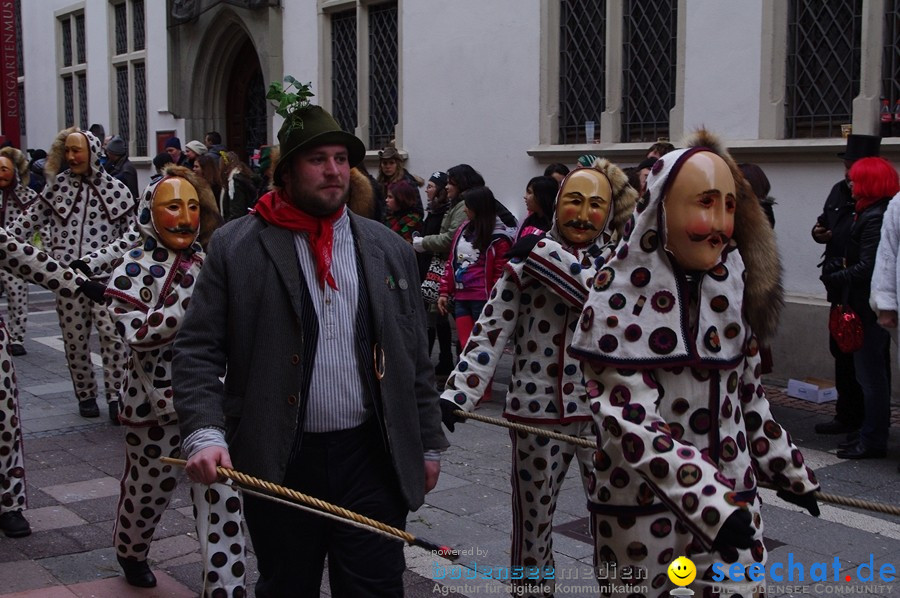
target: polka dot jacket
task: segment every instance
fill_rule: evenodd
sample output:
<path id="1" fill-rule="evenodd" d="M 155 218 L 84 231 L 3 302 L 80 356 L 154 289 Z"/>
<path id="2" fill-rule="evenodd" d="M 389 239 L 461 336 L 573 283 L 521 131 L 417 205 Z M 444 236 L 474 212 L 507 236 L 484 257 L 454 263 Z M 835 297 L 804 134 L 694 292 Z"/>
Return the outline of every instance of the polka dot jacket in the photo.
<path id="1" fill-rule="evenodd" d="M 21 239 L 29 239 L 35 232 L 40 231 L 45 248 L 55 258 L 66 264 L 107 245 L 121 237 L 133 221 L 134 199 L 125 185 L 101 169 L 99 162 L 100 141 L 89 132 L 80 131 L 87 138 L 91 156 L 91 172 L 84 176 L 76 175 L 69 170 L 64 171 L 48 182 L 38 199 L 9 227 L 11 233 Z"/>
<path id="2" fill-rule="evenodd" d="M 145 190 L 139 209 L 138 224 L 144 242 L 124 255 L 113 271 L 106 293 L 110 314 L 118 333 L 131 348 L 120 420 L 127 425 L 145 425 L 175 423 L 177 419 L 174 408 L 171 378 L 172 343 L 183 321 L 203 260 L 200 246 L 196 241 L 189 252 L 176 252 L 166 248 L 160 241 L 152 224 L 150 206 L 155 184 Z"/>
<path id="3" fill-rule="evenodd" d="M 566 423 L 592 419 L 578 361 L 568 355 L 566 351 L 573 335 L 580 311 L 561 299 L 558 288 L 547 288 L 556 283 L 524 272 L 525 261 L 507 263 L 504 273 L 494 287 L 455 369 L 449 378 L 442 399 L 452 401 L 465 410 L 472 411 L 491 380 L 508 339 L 513 339 L 515 355 L 504 415 L 509 420 L 535 423 Z M 595 257 L 602 250 L 599 243 L 580 250 L 565 249 L 560 245 L 553 245 L 589 276 Z"/>

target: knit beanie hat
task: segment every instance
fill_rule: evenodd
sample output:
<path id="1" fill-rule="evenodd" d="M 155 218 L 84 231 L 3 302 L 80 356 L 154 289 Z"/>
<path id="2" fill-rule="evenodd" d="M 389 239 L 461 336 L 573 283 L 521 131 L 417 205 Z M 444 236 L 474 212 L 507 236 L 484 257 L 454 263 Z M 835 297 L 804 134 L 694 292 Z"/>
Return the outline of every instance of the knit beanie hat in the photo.
<path id="1" fill-rule="evenodd" d="M 124 156 L 127 152 L 127 147 L 126 143 L 122 137 L 117 135 L 117 136 L 112 137 L 106 146 L 106 153 L 118 156 Z"/>
<path id="2" fill-rule="evenodd" d="M 175 148 L 181 150 L 182 148 L 180 140 L 178 137 L 170 137 L 166 142 L 165 147 L 166 149 L 171 148 Z"/>
<path id="3" fill-rule="evenodd" d="M 207 154 L 208 150 L 207 146 L 201 142 L 197 140 L 190 140 L 185 147 L 189 149 L 199 155 Z"/>
<path id="4" fill-rule="evenodd" d="M 441 171 L 436 171 L 429 177 L 429 182 L 433 182 L 440 190 L 445 187 L 448 181 L 448 173 Z"/>

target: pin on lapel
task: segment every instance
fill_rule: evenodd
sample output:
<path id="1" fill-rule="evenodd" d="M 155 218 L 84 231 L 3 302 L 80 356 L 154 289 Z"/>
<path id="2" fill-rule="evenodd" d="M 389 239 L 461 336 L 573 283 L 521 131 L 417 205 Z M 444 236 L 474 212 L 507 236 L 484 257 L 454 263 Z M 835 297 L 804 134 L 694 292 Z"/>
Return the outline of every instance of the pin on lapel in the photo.
<path id="1" fill-rule="evenodd" d="M 389 289 L 393 290 L 396 289 L 396 284 L 393 276 L 389 275 L 386 279 L 386 283 Z"/>

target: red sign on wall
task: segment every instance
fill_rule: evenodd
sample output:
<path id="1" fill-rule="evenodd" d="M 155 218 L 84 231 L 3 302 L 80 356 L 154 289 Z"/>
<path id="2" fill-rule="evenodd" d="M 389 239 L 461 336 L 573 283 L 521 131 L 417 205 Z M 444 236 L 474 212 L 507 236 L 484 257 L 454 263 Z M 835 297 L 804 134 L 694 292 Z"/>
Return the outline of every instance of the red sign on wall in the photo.
<path id="1" fill-rule="evenodd" d="M 17 57 L 17 33 L 15 25 L 15 9 L 14 0 L 0 0 L 0 128 L 3 134 L 16 148 L 20 148 L 20 119 L 21 109 L 19 103 Z"/>

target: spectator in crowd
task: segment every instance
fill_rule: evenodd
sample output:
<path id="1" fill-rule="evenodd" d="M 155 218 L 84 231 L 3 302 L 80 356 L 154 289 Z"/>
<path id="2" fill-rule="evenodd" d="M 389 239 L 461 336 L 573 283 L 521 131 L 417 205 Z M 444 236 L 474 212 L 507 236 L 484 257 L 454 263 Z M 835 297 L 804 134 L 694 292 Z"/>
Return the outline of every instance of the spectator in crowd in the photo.
<path id="1" fill-rule="evenodd" d="M 185 146 L 184 152 L 187 158 L 187 162 L 186 166 L 189 168 L 193 168 L 193 166 L 199 156 L 206 154 L 208 150 L 205 144 L 197 140 L 190 140 Z"/>
<path id="2" fill-rule="evenodd" d="M 46 184 L 46 180 L 44 174 L 44 168 L 46 164 L 47 152 L 41 148 L 34 150 L 29 150 L 31 156 L 31 160 L 29 166 L 29 179 L 28 186 L 37 193 L 41 193 Z"/>
<path id="3" fill-rule="evenodd" d="M 880 157 L 866 157 L 854 162 L 848 173 L 855 214 L 849 233 L 842 267 L 825 274 L 821 278 L 827 289 L 853 310 L 863 322 L 863 347 L 852 354 L 857 380 L 862 390 L 864 402 L 862 423 L 858 438 L 842 444 L 836 456 L 845 459 L 881 458 L 886 456 L 890 415 L 890 367 L 889 354 L 890 334 L 877 323 L 878 316 L 869 305 L 871 286 L 884 215 L 890 200 L 900 189 L 900 181 L 892 164 Z"/>
<path id="4" fill-rule="evenodd" d="M 552 223 L 552 217 L 555 211 L 556 196 L 559 189 L 559 184 L 555 178 L 547 176 L 539 176 L 531 179 L 526 187 L 524 198 L 527 215 L 521 224 L 515 238 L 515 242 L 527 235 L 539 235 L 550 230 Z"/>
<path id="5" fill-rule="evenodd" d="M 212 155 L 208 153 L 198 157 L 193 167 L 193 171 L 204 179 L 209 186 L 218 205 L 222 205 L 220 197 L 222 192 L 221 174 L 219 166 L 219 161 Z"/>
<path id="6" fill-rule="evenodd" d="M 675 149 L 674 145 L 667 141 L 659 141 L 650 146 L 644 158 L 659 158 Z"/>
<path id="7" fill-rule="evenodd" d="M 205 134 L 205 144 L 208 148 L 208 152 L 213 155 L 218 159 L 221 153 L 227 151 L 226 147 L 223 143 L 221 134 L 216 131 L 210 131 Z"/>
<path id="8" fill-rule="evenodd" d="M 763 170 L 758 165 L 751 163 L 741 163 L 738 166 L 745 179 L 750 185 L 753 192 L 767 216 L 772 227 L 775 228 L 775 219 L 773 206 L 777 203 L 769 194 L 771 190 L 771 185 Z"/>
<path id="9" fill-rule="evenodd" d="M 404 165 L 407 158 L 401 151 L 391 145 L 379 151 L 379 172 L 377 180 L 386 196 L 389 186 L 393 183 L 403 180 L 409 183 L 415 189 L 424 185 L 424 181 L 418 177 L 414 176 L 407 171 Z"/>
<path id="10" fill-rule="evenodd" d="M 457 230 L 452 241 L 443 279 L 440 285 L 440 296 L 437 306 L 441 314 L 447 315 L 450 298 L 454 299 L 454 314 L 460 346 L 465 347 L 473 327 L 490 295 L 491 290 L 501 275 L 506 262 L 505 253 L 511 248 L 514 229 L 505 223 L 498 215 L 497 207 L 498 203 L 490 189 L 482 185 L 463 192 L 463 204 L 467 219 Z"/>
<path id="11" fill-rule="evenodd" d="M 188 161 L 187 157 L 183 152 L 181 143 L 179 137 L 170 137 L 165 144 L 165 151 L 172 157 L 172 162 L 179 166 L 186 166 Z"/>
<path id="12" fill-rule="evenodd" d="M 845 173 L 844 178 L 833 186 L 811 232 L 813 239 L 818 243 L 825 245 L 821 267 L 822 275 L 826 276 L 843 268 L 849 240 L 849 233 L 855 219 L 855 200 L 852 196 L 848 173 L 855 161 L 865 157 L 879 156 L 881 137 L 858 134 L 849 134 L 845 151 L 836 155 L 844 161 Z M 843 353 L 829 334 L 830 352 L 834 358 L 835 384 L 838 396 L 835 406 L 835 415 L 831 421 L 815 424 L 815 431 L 820 434 L 846 434 L 848 443 L 854 441 L 858 430 L 863 421 L 864 401 L 863 391 L 858 381 L 853 354 Z M 833 308 L 842 303 L 843 297 L 826 286 L 827 298 Z M 888 350 L 883 358 L 887 364 L 890 359 Z"/>
<path id="13" fill-rule="evenodd" d="M 389 185 L 386 202 L 387 213 L 385 219 L 385 224 L 392 230 L 400 235 L 411 244 L 414 235 L 421 230 L 423 218 L 423 211 L 418 190 L 405 180 L 401 180 Z"/>
<path id="14" fill-rule="evenodd" d="M 125 184 L 134 198 L 139 197 L 138 190 L 138 179 L 136 169 L 128 158 L 128 152 L 127 143 L 121 136 L 113 136 L 106 146 L 107 162 L 105 166 L 106 171 L 115 178 Z"/>
<path id="15" fill-rule="evenodd" d="M 428 351 L 430 356 L 436 340 L 438 344 L 439 356 L 435 371 L 439 390 L 453 367 L 452 348 L 452 329 L 447 314 L 440 314 L 435 303 L 430 303 L 428 307 Z M 422 236 L 432 236 L 440 233 L 442 222 L 450 204 L 446 188 L 448 177 L 447 172 L 437 171 L 430 176 L 425 189 L 427 200 L 426 215 L 421 232 Z M 424 279 L 433 259 L 438 259 L 446 263 L 448 251 L 434 253 L 428 252 L 419 253 L 420 276 Z"/>
<path id="16" fill-rule="evenodd" d="M 571 170 L 567 166 L 561 163 L 552 163 L 545 168 L 544 175 L 556 179 L 558 184 L 559 184 Z"/>
<path id="17" fill-rule="evenodd" d="M 222 156 L 220 161 L 221 167 L 220 171 L 222 190 L 220 196 L 219 209 L 227 221 L 242 217 L 255 205 L 257 198 L 253 172 L 240 158 L 235 152 L 228 151 Z"/>

